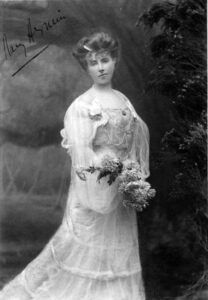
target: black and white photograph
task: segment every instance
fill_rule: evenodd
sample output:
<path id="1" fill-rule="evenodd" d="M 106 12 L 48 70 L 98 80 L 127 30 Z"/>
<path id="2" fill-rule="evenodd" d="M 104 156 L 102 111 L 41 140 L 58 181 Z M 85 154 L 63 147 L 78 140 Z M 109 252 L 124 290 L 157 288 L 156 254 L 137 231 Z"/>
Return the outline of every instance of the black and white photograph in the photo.
<path id="1" fill-rule="evenodd" d="M 0 242 L 0 300 L 208 300 L 208 211 L 207 188 L 207 5 L 205 0 L 0 0 Z"/>

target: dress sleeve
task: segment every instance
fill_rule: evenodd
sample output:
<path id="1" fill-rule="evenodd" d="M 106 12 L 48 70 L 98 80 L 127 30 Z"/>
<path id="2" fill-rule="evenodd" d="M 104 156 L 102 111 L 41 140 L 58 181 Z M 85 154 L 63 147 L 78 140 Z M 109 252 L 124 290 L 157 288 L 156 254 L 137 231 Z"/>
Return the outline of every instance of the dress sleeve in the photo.
<path id="1" fill-rule="evenodd" d="M 136 122 L 135 123 L 134 134 L 132 146 L 129 156 L 131 160 L 135 160 L 139 162 L 141 167 L 141 169 L 144 179 L 145 179 L 150 176 L 149 165 L 149 149 L 150 139 L 149 130 L 146 124 L 142 119 L 137 113 L 135 109 L 129 100 L 125 95 L 118 91 L 116 91 L 126 102 L 134 117 Z"/>
<path id="2" fill-rule="evenodd" d="M 63 138 L 62 145 L 67 151 L 71 157 L 72 163 L 71 182 L 75 199 L 82 207 L 93 210 L 102 214 L 106 214 L 115 209 L 118 204 L 118 199 L 116 198 L 117 192 L 117 185 L 113 183 L 110 187 L 106 179 L 103 179 L 99 182 L 97 181 L 98 171 L 92 174 L 84 171 L 84 178 L 79 172 L 79 170 L 99 163 L 99 159 L 93 149 L 93 141 L 98 127 L 106 123 L 107 120 L 98 107 L 75 100 L 71 105 L 67 111 L 64 120 L 64 129 L 62 129 L 61 134 Z"/>
<path id="3" fill-rule="evenodd" d="M 136 158 L 136 160 L 140 163 L 141 169 L 144 179 L 145 179 L 150 176 L 149 165 L 149 146 L 150 140 L 149 131 L 147 126 L 145 122 L 136 114 L 137 119 L 135 132 L 134 133 L 134 139 L 132 147 L 131 155 Z"/>
<path id="4" fill-rule="evenodd" d="M 72 167 L 76 169 L 81 167 L 85 168 L 92 164 L 95 159 L 95 154 L 92 147 L 92 142 L 95 135 L 97 125 L 90 117 L 90 112 L 86 104 L 81 103 L 76 99 L 70 106 L 66 112 L 64 119 L 64 128 L 60 131 L 63 138 L 61 145 L 68 150 L 67 151 L 71 157 L 72 163 Z"/>

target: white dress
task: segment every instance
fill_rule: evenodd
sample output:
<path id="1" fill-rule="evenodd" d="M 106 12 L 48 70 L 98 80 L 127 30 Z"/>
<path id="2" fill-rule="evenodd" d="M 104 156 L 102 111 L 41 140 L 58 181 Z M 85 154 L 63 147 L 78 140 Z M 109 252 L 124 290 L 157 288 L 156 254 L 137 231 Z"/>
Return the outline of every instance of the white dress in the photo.
<path id="1" fill-rule="evenodd" d="M 64 121 L 64 128 L 61 133 L 63 137 L 62 146 L 66 148 L 72 159 L 71 180 L 65 212 L 62 223 L 57 231 L 43 250 L 33 261 L 0 292 L 0 300 L 22 300 L 26 299 L 43 300 L 144 300 L 145 298 L 139 252 L 136 212 L 132 209 L 123 207 L 121 202 L 122 197 L 117 190 L 117 181 L 109 185 L 106 177 L 97 182 L 97 172 L 91 174 L 86 172 L 86 181 L 81 180 L 76 171 L 81 167 L 87 167 L 98 163 L 105 154 L 118 157 L 123 161 L 127 159 L 140 161 L 144 175 L 148 177 L 149 141 L 148 130 L 145 124 L 137 114 L 127 98 L 119 92 L 114 90 L 121 99 L 122 106 L 115 109 L 103 109 L 99 103 L 93 95 L 92 88 L 75 100 L 70 106 L 66 113 Z"/>

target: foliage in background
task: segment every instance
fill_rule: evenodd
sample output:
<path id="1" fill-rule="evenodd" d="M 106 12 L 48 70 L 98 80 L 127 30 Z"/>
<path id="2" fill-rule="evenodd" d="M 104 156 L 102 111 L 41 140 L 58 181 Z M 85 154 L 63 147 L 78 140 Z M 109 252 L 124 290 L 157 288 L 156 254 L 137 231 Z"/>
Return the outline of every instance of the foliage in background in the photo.
<path id="1" fill-rule="evenodd" d="M 138 25 L 143 23 L 146 28 L 154 29 L 158 25 L 158 33 L 151 38 L 150 47 L 154 65 L 147 80 L 146 90 L 158 91 L 167 98 L 170 104 L 175 126 L 165 133 L 161 143 L 160 162 L 170 166 L 171 182 L 166 203 L 162 203 L 165 208 L 168 220 L 172 226 L 172 235 L 177 231 L 182 249 L 180 256 L 190 257 L 191 252 L 197 256 L 198 264 L 197 268 L 192 262 L 192 269 L 187 268 L 187 272 L 191 271 L 194 276 L 186 275 L 191 279 L 189 283 L 198 282 L 188 291 L 191 295 L 195 290 L 208 285 L 208 263 L 207 259 L 208 249 L 208 211 L 205 188 L 206 176 L 206 159 L 207 155 L 206 142 L 206 3 L 202 0 L 178 0 L 173 2 L 167 1 L 156 3 L 149 10 L 139 17 Z"/>
<path id="2" fill-rule="evenodd" d="M 26 7 L 27 0 L 15 2 L 5 1 L 4 12 L 0 18 L 4 32 L 8 34 L 9 43 L 14 43 L 17 38 L 23 43 L 26 36 L 27 17 L 31 15 L 31 22 L 35 26 L 57 15 L 57 9 L 67 16 L 66 22 L 45 33 L 44 37 L 37 35 L 37 42 L 27 54 L 31 55 L 46 43 L 51 43 L 50 47 L 14 78 L 10 78 L 15 60 L 18 65 L 17 54 L 12 61 L 8 62 L 1 68 L 3 73 L 1 84 L 3 88 L 1 101 L 4 105 L 5 114 L 1 114 L 0 130 L 2 143 L 6 142 L 5 147 L 0 149 L 8 164 L 4 168 L 4 178 L 9 178 L 5 184 L 9 191 L 16 189 L 24 193 L 24 201 L 29 204 L 25 208 L 23 204 L 20 213 L 16 211 L 20 206 L 19 201 L 13 202 L 8 198 L 5 205 L 9 207 L 5 214 L 3 226 L 7 236 L 12 239 L 14 235 L 23 240 L 28 239 L 22 228 L 38 236 L 41 228 L 43 234 L 50 231 L 48 224 L 49 211 L 45 210 L 45 218 L 39 211 L 46 202 L 46 196 L 50 194 L 55 196 L 51 203 L 56 208 L 61 206 L 60 201 L 63 190 L 68 188 L 69 176 L 69 167 L 65 162 L 65 157 L 55 145 L 60 143 L 59 131 L 62 127 L 65 110 L 72 100 L 89 86 L 85 75 L 71 56 L 71 46 L 80 38 L 94 29 L 107 28 L 118 36 L 122 45 L 122 59 L 116 73 L 114 86 L 128 96 L 140 115 L 149 126 L 151 138 L 151 154 L 157 151 L 159 141 L 164 131 L 172 126 L 173 111 L 175 122 L 175 132 L 167 133 L 168 147 L 163 151 L 163 155 L 167 176 L 159 169 L 159 176 L 154 177 L 154 169 L 151 170 L 151 179 L 155 188 L 155 180 L 160 186 L 157 190 L 157 196 L 149 207 L 139 215 L 138 221 L 143 223 L 139 230 L 143 269 L 144 279 L 148 299 L 166 299 L 178 293 L 178 284 L 187 285 L 193 278 L 193 270 L 203 263 L 201 249 L 196 242 L 196 236 L 200 243 L 205 245 L 205 227 L 198 224 L 205 224 L 206 218 L 202 209 L 202 216 L 194 225 L 186 209 L 192 201 L 185 194 L 182 200 L 181 177 L 175 176 L 181 173 L 179 156 L 189 154 L 191 166 L 193 156 L 203 166 L 204 137 L 204 127 L 199 116 L 196 122 L 190 118 L 191 114 L 200 114 L 201 109 L 190 112 L 183 98 L 180 104 L 184 109 L 176 109 L 179 104 L 179 98 L 177 104 L 167 101 L 161 101 L 162 95 L 166 95 L 174 102 L 183 78 L 182 67 L 172 66 L 176 62 L 174 57 L 170 59 L 168 54 L 169 48 L 173 56 L 177 50 L 162 46 L 163 36 L 158 34 L 158 45 L 155 49 L 156 54 L 150 60 L 150 48 L 144 48 L 150 34 L 135 26 L 138 15 L 151 5 L 156 0 L 105 0 L 84 0 L 43 1 L 48 5 L 42 7 L 42 1 L 33 1 Z M 187 89 L 191 95 L 194 91 L 200 100 L 193 103 L 202 105 L 201 96 L 204 92 L 200 86 L 203 82 L 199 77 L 195 84 Z M 202 174 L 190 172 L 198 180 L 192 179 L 193 186 L 189 184 L 189 175 L 183 184 L 192 188 L 192 192 L 198 194 Z M 174 175 L 181 190 L 175 188 L 171 198 L 166 196 L 166 182 L 171 181 Z M 174 15 L 171 9 L 176 6 L 163 2 L 164 8 L 158 15 L 157 20 L 151 23 L 163 25 L 162 17 L 170 6 L 170 16 Z M 168 39 L 175 45 L 172 35 L 168 33 L 168 26 L 163 27 L 160 33 L 164 33 L 164 45 Z M 202 39 L 198 36 L 191 41 L 196 44 L 194 51 L 200 57 L 204 55 L 197 43 Z M 41 205 L 31 212 L 30 204 L 34 201 L 32 193 L 38 196 L 34 199 Z M 179 153 L 177 148 L 179 144 L 177 135 L 184 141 L 185 149 Z M 187 113 L 189 126 L 183 126 L 181 113 Z M 199 26 L 202 19 L 193 21 L 193 30 Z M 180 81 L 174 85 L 175 74 L 171 74 L 173 68 Z M 174 168 L 168 168 L 166 163 L 178 163 Z M 47 225 L 39 226 L 40 215 Z M 154 92 L 144 94 L 145 82 L 149 84 L 145 89 Z M 187 37 L 183 37 L 182 51 L 185 47 L 184 38 L 188 44 Z M 152 64 L 160 68 L 154 67 L 148 78 Z M 172 24 L 166 16 L 164 22 Z M 195 194 L 191 197 L 197 205 Z M 41 8 L 33 5 L 41 2 Z M 157 26 L 150 32 L 158 32 Z M 168 114 L 170 105 L 172 109 L 172 114 Z M 183 188 L 183 193 L 187 193 L 187 189 Z M 57 224 L 56 218 L 50 217 Z M 201 58 L 196 58 L 198 64 Z M 195 211 L 193 204 L 191 211 Z M 19 260 L 15 252 L 14 257 Z M 180 19 L 183 24 L 183 15 Z M 183 63 L 180 58 L 178 63 Z M 187 94 L 186 100 L 190 101 Z M 155 158 L 151 163 L 152 168 Z M 16 245 L 12 248 L 17 249 Z"/>

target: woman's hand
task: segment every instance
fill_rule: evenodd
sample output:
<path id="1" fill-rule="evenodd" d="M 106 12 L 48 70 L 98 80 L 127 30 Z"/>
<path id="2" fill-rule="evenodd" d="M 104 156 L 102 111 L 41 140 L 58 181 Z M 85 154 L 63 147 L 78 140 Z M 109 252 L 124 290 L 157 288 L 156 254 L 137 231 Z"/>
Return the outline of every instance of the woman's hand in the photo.
<path id="1" fill-rule="evenodd" d="M 76 172 L 77 176 L 83 181 L 86 181 L 86 176 L 84 172 L 85 171 L 83 167 L 78 167 L 80 168 L 76 168 Z"/>
<path id="2" fill-rule="evenodd" d="M 127 159 L 123 161 L 122 160 L 123 166 L 125 169 L 126 167 L 126 166 L 130 164 L 131 162 L 132 164 L 132 160 L 128 159 Z"/>

